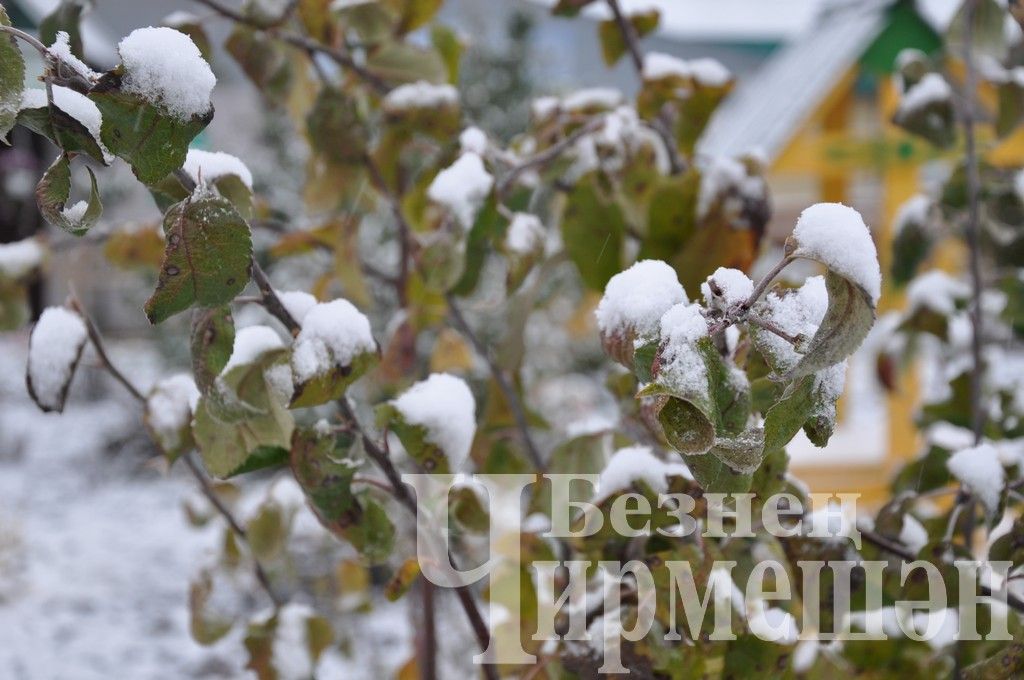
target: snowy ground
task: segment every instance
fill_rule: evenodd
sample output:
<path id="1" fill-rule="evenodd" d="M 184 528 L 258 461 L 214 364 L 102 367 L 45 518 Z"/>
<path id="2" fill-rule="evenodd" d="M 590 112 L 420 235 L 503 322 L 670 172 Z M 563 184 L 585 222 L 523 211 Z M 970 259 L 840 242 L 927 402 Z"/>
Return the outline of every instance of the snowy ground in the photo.
<path id="1" fill-rule="evenodd" d="M 135 406 L 98 384 L 95 370 L 81 370 L 64 415 L 42 415 L 26 397 L 23 380 L 25 336 L 0 337 L 0 677 L 13 680 L 92 679 L 249 678 L 239 629 L 209 649 L 195 644 L 188 633 L 188 582 L 200 566 L 210 561 L 221 536 L 214 526 L 200 530 L 187 523 L 182 503 L 194 496 L 192 480 L 178 474 L 167 476 L 149 463 Z M 359 626 L 346 632 L 354 659 L 332 649 L 321 663 L 317 678 L 384 678 L 409 657 L 410 643 L 405 603 L 386 604 L 359 618 Z M 151 378 L 141 361 L 135 374 L 144 386 Z"/>

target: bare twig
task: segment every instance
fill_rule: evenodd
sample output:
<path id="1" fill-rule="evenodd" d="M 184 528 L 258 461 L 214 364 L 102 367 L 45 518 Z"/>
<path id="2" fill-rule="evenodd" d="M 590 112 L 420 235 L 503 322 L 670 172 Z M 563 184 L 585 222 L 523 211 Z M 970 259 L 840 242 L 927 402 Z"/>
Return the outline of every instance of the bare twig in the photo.
<path id="1" fill-rule="evenodd" d="M 137 401 L 144 402 L 145 396 L 134 385 L 114 364 L 106 351 L 104 342 L 95 324 L 77 295 L 72 288 L 69 302 L 71 307 L 77 312 L 83 320 L 90 340 L 103 366 Z"/>
<path id="2" fill-rule="evenodd" d="M 795 258 L 787 254 L 759 281 L 747 299 L 709 329 L 709 334 L 713 336 L 723 331 L 730 326 L 747 318 L 749 311 L 765 292 L 775 279 Z"/>
<path id="3" fill-rule="evenodd" d="M 522 443 L 536 471 L 543 471 L 545 467 L 539 451 L 531 436 L 525 409 L 521 400 L 502 369 L 493 358 L 487 348 L 469 326 L 453 296 L 448 294 L 446 298 L 451 317 L 459 331 L 468 338 L 476 351 L 485 361 L 493 378 L 501 391 L 512 413 Z"/>
<path id="4" fill-rule="evenodd" d="M 361 439 L 364 449 L 373 462 L 380 468 L 391 485 L 395 499 L 415 517 L 418 513 L 415 499 L 401 479 L 400 475 L 383 446 L 377 444 L 364 429 L 344 397 L 337 402 L 341 413 Z M 468 586 L 454 588 L 457 597 L 466 615 L 481 650 L 486 650 L 490 641 L 490 632 L 478 608 L 472 592 Z M 489 680 L 499 680 L 493 665 L 483 665 L 484 672 Z M 449 553 L 449 559 L 454 565 L 454 558 Z"/>
<path id="5" fill-rule="evenodd" d="M 596 131 L 604 122 L 604 118 L 600 116 L 593 118 L 585 124 L 538 153 L 524 160 L 509 171 L 498 183 L 496 191 L 499 199 L 506 195 L 519 177 L 529 170 L 543 167 L 555 160 L 565 151 L 583 137 Z"/>
<path id="6" fill-rule="evenodd" d="M 253 561 L 255 575 L 259 583 L 276 607 L 280 607 L 283 602 L 273 589 L 267 574 L 249 546 L 246 531 L 242 525 L 217 495 L 204 472 L 193 459 L 191 451 L 181 456 L 187 467 L 198 483 L 203 494 L 222 517 L 241 542 L 246 546 Z M 106 350 L 101 336 L 76 294 L 72 291 L 70 303 L 83 319 L 90 340 L 105 369 L 126 389 L 133 398 L 141 404 L 145 404 L 146 398 L 142 393 L 112 362 Z"/>
<path id="7" fill-rule="evenodd" d="M 271 37 L 282 41 L 309 53 L 314 52 L 324 54 L 340 66 L 352 72 L 361 80 L 381 94 L 387 93 L 391 88 L 385 81 L 354 60 L 352 56 L 341 49 L 324 44 L 300 34 L 282 31 L 274 27 L 265 27 L 253 19 L 237 11 L 222 5 L 215 0 L 193 0 L 219 15 L 240 24 L 246 25 Z"/>
<path id="8" fill-rule="evenodd" d="M 778 326 L 773 322 L 756 315 L 749 315 L 746 320 L 751 325 L 762 329 L 776 335 L 794 346 L 798 346 L 803 341 L 804 337 L 800 334 L 793 335 L 788 333 Z"/>
<path id="9" fill-rule="evenodd" d="M 403 212 L 400 200 L 393 193 L 389 187 L 379 167 L 371 155 L 367 153 L 363 156 L 363 161 L 370 175 L 371 181 L 378 192 L 384 197 L 388 204 L 399 232 L 400 261 L 398 274 L 394 279 L 394 287 L 399 301 L 399 305 L 404 308 L 407 304 L 409 271 L 412 247 L 412 232 Z"/>
<path id="10" fill-rule="evenodd" d="M 982 287 L 979 234 L 980 224 L 980 189 L 979 166 L 976 146 L 974 101 L 977 85 L 977 75 L 973 55 L 973 42 L 977 4 L 976 0 L 967 0 L 964 10 L 963 53 L 966 92 L 962 109 L 962 122 L 965 138 L 965 157 L 968 211 L 966 229 L 966 237 L 969 253 L 969 264 L 972 292 L 970 315 L 972 329 L 971 350 L 973 366 L 970 377 L 971 397 L 971 420 L 976 444 L 981 442 L 985 416 L 982 400 L 982 313 L 981 305 Z"/>
<path id="11" fill-rule="evenodd" d="M 245 544 L 252 559 L 255 576 L 260 585 L 277 608 L 281 607 L 285 602 L 277 595 L 272 586 L 268 575 L 248 544 L 248 539 L 246 530 L 218 496 L 205 473 L 195 461 L 191 451 L 185 453 L 182 457 L 184 463 L 198 483 L 201 491 L 210 503 L 225 520 L 229 527 L 239 540 Z"/>
<path id="12" fill-rule="evenodd" d="M 252 263 L 252 277 L 260 291 L 262 303 L 266 310 L 284 324 L 294 338 L 301 330 L 301 326 L 292 316 L 275 292 L 266 274 L 254 257 Z"/>
<path id="13" fill-rule="evenodd" d="M 639 39 L 633 25 L 624 15 L 619 4 L 618 0 L 606 0 L 616 24 L 622 36 L 631 59 L 637 72 L 642 74 L 643 68 L 643 57 L 639 47 Z"/>

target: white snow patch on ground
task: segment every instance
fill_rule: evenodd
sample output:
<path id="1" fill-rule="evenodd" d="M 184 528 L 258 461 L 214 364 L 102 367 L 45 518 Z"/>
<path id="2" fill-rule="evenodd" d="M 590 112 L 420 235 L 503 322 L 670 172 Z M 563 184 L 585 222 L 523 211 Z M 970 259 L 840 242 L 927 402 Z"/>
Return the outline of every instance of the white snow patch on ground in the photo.
<path id="1" fill-rule="evenodd" d="M 12 280 L 17 280 L 27 275 L 40 265 L 44 257 L 44 251 L 37 238 L 27 238 L 22 240 L 10 243 L 0 244 L 0 277 Z"/>

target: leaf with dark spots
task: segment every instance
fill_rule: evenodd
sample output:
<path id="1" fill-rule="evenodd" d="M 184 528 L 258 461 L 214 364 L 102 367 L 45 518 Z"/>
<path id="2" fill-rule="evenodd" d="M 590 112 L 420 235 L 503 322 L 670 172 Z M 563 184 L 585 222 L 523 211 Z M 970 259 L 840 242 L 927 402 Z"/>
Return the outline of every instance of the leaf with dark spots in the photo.
<path id="1" fill-rule="evenodd" d="M 230 201 L 210 193 L 198 193 L 171 207 L 166 214 L 163 226 L 167 243 L 156 289 L 144 307 L 150 323 L 159 323 L 194 304 L 210 307 L 228 303 L 247 285 L 251 272 L 252 242 L 249 228 Z"/>

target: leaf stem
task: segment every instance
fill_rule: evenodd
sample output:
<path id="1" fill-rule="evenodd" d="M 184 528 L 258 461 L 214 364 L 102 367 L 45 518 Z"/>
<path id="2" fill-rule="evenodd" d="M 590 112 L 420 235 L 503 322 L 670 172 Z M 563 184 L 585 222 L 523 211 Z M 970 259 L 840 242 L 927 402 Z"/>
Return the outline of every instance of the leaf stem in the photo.
<path id="1" fill-rule="evenodd" d="M 511 410 L 521 442 L 536 471 L 540 472 L 544 470 L 545 466 L 538 448 L 532 439 L 524 405 L 506 375 L 504 370 L 497 363 L 481 340 L 472 330 L 455 300 L 451 294 L 446 294 L 446 301 L 452 318 L 459 331 L 468 338 L 476 351 L 485 361 L 493 378 Z"/>
<path id="2" fill-rule="evenodd" d="M 545 166 L 554 160 L 581 138 L 596 131 L 604 122 L 604 116 L 598 116 L 591 119 L 585 124 L 543 150 L 524 160 L 509 171 L 499 182 L 496 189 L 496 193 L 500 201 L 508 192 L 519 177 L 529 170 Z"/>
<path id="3" fill-rule="evenodd" d="M 187 467 L 198 483 L 202 492 L 247 549 L 252 558 L 256 578 L 275 606 L 279 608 L 284 603 L 273 590 L 269 577 L 256 557 L 248 543 L 246 530 L 216 494 L 204 472 L 193 459 L 191 451 L 185 453 L 182 457 Z M 88 336 L 104 367 L 129 393 L 135 400 L 144 405 L 147 399 L 138 388 L 114 365 L 107 352 L 101 335 L 73 289 L 70 296 L 70 306 L 81 315 L 86 326 Z"/>

